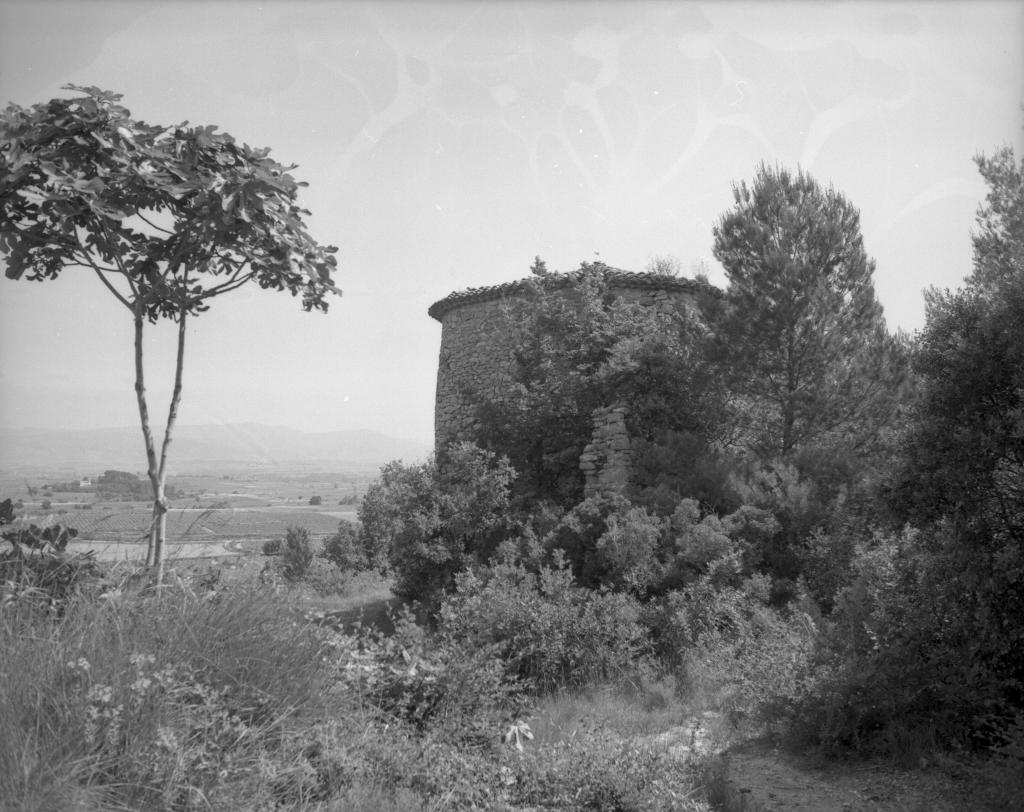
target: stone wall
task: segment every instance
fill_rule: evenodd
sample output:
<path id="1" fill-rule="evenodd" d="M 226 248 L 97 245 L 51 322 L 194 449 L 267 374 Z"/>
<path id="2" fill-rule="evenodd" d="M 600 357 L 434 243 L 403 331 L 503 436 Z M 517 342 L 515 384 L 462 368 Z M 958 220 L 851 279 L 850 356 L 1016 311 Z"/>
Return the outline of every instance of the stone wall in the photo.
<path id="1" fill-rule="evenodd" d="M 474 438 L 478 428 L 468 392 L 476 392 L 493 402 L 502 402 L 513 396 L 511 376 L 514 362 L 512 344 L 503 310 L 504 298 L 465 301 L 446 312 L 442 319 L 442 339 L 439 357 L 435 406 L 435 447 L 439 449 L 457 440 Z"/>
<path id="2" fill-rule="evenodd" d="M 591 441 L 585 448 L 580 458 L 580 467 L 585 477 L 584 496 L 589 497 L 609 493 L 623 493 L 629 484 L 632 468 L 631 440 L 626 424 L 626 407 L 614 406 L 596 410 L 593 415 L 594 430 Z"/>
<path id="3" fill-rule="evenodd" d="M 442 324 L 435 407 L 435 448 L 440 449 L 454 441 L 474 438 L 479 429 L 468 393 L 474 392 L 494 402 L 510 401 L 518 396 L 512 378 L 514 361 L 512 340 L 504 310 L 510 301 L 527 296 L 532 280 L 521 280 L 503 285 L 454 293 L 431 306 L 427 313 Z M 581 460 L 588 493 L 623 489 L 628 481 L 630 468 L 629 439 L 623 410 L 612 404 L 594 414 L 595 433 Z M 698 294 L 718 294 L 717 290 L 702 283 L 673 277 L 633 273 L 609 269 L 603 273 L 609 290 L 617 296 L 669 313 L 696 309 Z M 572 296 L 572 282 L 579 272 L 547 278 L 546 283 L 565 290 L 566 296 Z"/>

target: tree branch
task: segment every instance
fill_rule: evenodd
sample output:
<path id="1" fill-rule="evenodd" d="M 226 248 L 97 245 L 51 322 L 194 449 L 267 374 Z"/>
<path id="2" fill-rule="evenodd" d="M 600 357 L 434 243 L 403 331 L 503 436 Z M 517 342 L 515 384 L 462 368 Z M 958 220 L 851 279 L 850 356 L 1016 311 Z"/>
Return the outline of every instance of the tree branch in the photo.
<path id="1" fill-rule="evenodd" d="M 161 452 L 158 476 L 162 485 L 164 481 L 168 448 L 170 444 L 172 432 L 176 419 L 181 397 L 186 329 L 187 303 L 182 303 L 179 312 L 179 325 L 177 341 L 177 351 L 174 384 Z"/>
<path id="2" fill-rule="evenodd" d="M 99 270 L 105 273 L 122 273 L 116 268 L 106 267 L 94 262 L 70 261 L 62 262 L 62 267 L 66 268 L 75 267 L 86 267 Z"/>
<path id="3" fill-rule="evenodd" d="M 151 221 L 139 212 L 135 212 L 137 216 L 151 227 L 154 229 L 170 236 L 174 236 L 175 232 L 168 230 L 156 225 Z"/>
<path id="4" fill-rule="evenodd" d="M 130 310 L 134 310 L 131 303 L 118 291 L 104 275 L 100 268 L 94 265 L 93 264 L 93 269 L 99 278 L 107 288 L 124 306 Z"/>
<path id="5" fill-rule="evenodd" d="M 252 279 L 255 273 L 253 270 L 241 277 L 238 277 L 237 273 L 228 281 L 220 285 L 214 287 L 205 292 L 200 298 L 201 300 L 213 297 L 233 290 L 241 287 Z"/>

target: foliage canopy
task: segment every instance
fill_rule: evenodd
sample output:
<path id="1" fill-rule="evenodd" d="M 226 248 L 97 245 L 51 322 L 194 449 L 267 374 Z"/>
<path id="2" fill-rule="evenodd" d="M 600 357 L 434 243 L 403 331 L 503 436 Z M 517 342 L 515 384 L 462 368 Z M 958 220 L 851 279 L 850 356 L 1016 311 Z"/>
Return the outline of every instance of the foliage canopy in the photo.
<path id="1" fill-rule="evenodd" d="M 27 109 L 10 104 L 0 118 L 0 248 L 7 257 L 7 278 L 54 279 L 68 266 L 83 266 L 93 270 L 121 302 L 134 313 L 139 308 L 150 321 L 201 312 L 210 298 L 254 280 L 262 287 L 302 294 L 304 308 L 327 310 L 326 294 L 335 290 L 331 276 L 337 265 L 333 247 L 319 247 L 300 219 L 309 213 L 294 202 L 301 183 L 288 173 L 293 169 L 270 158 L 268 149 L 255 149 L 212 126 L 155 126 L 132 118 L 117 94 L 95 88 L 66 85 L 85 97 L 57 99 Z"/>
<path id="2" fill-rule="evenodd" d="M 133 315 L 135 352 L 135 388 L 154 501 L 153 518 L 147 562 L 156 566 L 156 581 L 162 580 L 162 553 L 166 530 L 166 460 L 181 395 L 187 317 L 206 311 L 210 300 L 253 281 L 262 288 L 301 294 L 304 309 L 327 311 L 327 294 L 338 291 L 330 276 L 336 268 L 335 248 L 318 246 L 301 220 L 308 212 L 295 202 L 300 183 L 289 173 L 293 169 L 270 158 L 268 149 L 255 149 L 212 126 L 155 126 L 132 118 L 117 94 L 94 87 L 64 86 L 82 96 L 37 104 L 27 109 L 11 103 L 0 115 L 0 251 L 6 258 L 6 277 L 39 281 L 57 278 L 68 266 L 92 270 L 109 292 Z M 150 427 L 143 361 L 143 330 L 163 317 L 178 323 L 177 353 L 172 396 L 159 459 Z"/>
<path id="3" fill-rule="evenodd" d="M 733 392 L 744 402 L 748 442 L 762 457 L 789 457 L 797 448 L 837 438 L 863 445 L 892 410 L 891 394 L 902 375 L 899 347 L 887 334 L 872 280 L 875 264 L 864 251 L 858 211 L 834 188 L 823 189 L 809 174 L 761 165 L 751 186 L 744 182 L 733 186 L 734 206 L 714 225 L 714 255 L 723 265 L 730 282 L 728 293 L 730 308 L 721 330 L 723 356 Z"/>

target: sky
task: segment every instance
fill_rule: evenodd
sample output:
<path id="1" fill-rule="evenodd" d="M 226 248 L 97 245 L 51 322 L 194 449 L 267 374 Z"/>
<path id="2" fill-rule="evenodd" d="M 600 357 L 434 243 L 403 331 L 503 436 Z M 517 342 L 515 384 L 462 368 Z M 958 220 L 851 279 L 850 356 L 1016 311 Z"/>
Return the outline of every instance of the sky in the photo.
<path id="1" fill-rule="evenodd" d="M 364 429 L 430 442 L 441 326 L 426 315 L 430 304 L 454 291 L 522 279 L 538 254 L 551 269 L 566 271 L 594 258 L 627 270 L 642 270 L 654 257 L 675 256 L 687 273 L 703 262 L 713 282 L 727 284 L 712 254 L 712 225 L 732 205 L 732 184 L 752 179 L 760 162 L 807 171 L 824 186 L 832 185 L 860 209 L 865 248 L 876 261 L 875 283 L 890 329 L 918 330 L 924 323 L 924 289 L 957 287 L 971 270 L 971 228 L 986 191 L 972 158 L 1010 144 L 1021 156 L 1024 71 L 1024 2 L 649 3 L 608 0 L 601 2 L 217 2 L 0 0 L 0 104 L 27 105 L 72 95 L 62 84 L 93 85 L 120 93 L 134 116 L 152 124 L 212 124 L 298 168 L 310 230 L 320 242 L 339 246 L 338 297 L 326 315 L 302 312 L 298 299 L 253 287 L 220 298 L 188 328 L 181 424 L 266 423 L 313 432 Z M 83 269 L 67 269 L 56 282 L 0 281 L 0 428 L 92 428 L 135 425 L 131 315 Z M 161 425 L 174 373 L 174 327 L 164 326 L 146 342 L 150 411 Z"/>

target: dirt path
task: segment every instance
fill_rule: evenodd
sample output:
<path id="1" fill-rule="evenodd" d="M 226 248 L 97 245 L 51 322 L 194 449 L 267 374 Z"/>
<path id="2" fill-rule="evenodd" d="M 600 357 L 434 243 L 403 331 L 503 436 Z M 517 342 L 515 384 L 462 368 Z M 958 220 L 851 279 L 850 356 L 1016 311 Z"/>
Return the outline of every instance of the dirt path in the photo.
<path id="1" fill-rule="evenodd" d="M 733 797 L 741 798 L 743 812 L 788 812 L 794 810 L 808 812 L 956 812 L 994 808 L 982 804 L 966 782 L 956 781 L 948 775 L 935 769 L 900 771 L 876 764 L 838 765 L 820 766 L 810 761 L 776 750 L 761 742 L 749 742 L 729 750 L 724 757 Z"/>

